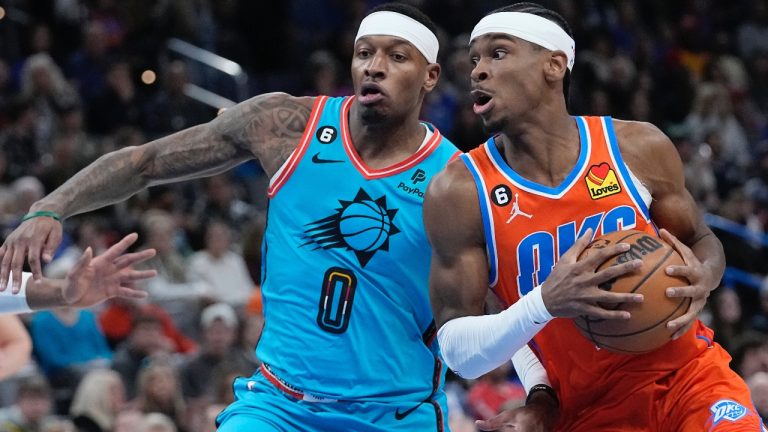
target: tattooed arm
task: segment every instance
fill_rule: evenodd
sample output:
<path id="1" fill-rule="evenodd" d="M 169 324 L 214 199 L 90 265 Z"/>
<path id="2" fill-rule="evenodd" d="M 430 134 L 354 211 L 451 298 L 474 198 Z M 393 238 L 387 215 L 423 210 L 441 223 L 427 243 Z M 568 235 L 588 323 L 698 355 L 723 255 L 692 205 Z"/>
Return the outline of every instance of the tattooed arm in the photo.
<path id="1" fill-rule="evenodd" d="M 124 148 L 104 155 L 71 178 L 53 192 L 34 204 L 30 211 L 53 211 L 65 218 L 124 200 L 146 187 L 217 174 L 227 170 L 249 159 L 258 158 L 269 177 L 276 172 L 296 146 L 308 122 L 314 99 L 293 97 L 281 92 L 256 96 L 225 111 L 211 122 L 193 127 L 140 146 Z M 36 278 L 41 276 L 40 257 L 48 262 L 61 240 L 61 224 L 49 217 L 38 217 L 26 221 L 10 234 L 0 250 L 0 291 L 4 290 L 9 272 L 13 272 L 14 291 L 18 290 L 23 262 L 27 259 Z"/>

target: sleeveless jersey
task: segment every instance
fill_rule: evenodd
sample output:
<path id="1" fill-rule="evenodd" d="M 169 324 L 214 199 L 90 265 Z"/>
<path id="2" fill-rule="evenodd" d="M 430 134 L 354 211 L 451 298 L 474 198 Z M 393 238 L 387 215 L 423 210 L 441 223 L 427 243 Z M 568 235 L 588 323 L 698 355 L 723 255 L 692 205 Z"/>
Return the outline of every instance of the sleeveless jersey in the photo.
<path id="1" fill-rule="evenodd" d="M 431 252 L 422 221 L 423 197 L 428 183 L 459 151 L 431 125 L 432 137 L 411 157 L 390 167 L 379 169 L 369 168 L 356 152 L 350 137 L 348 117 L 353 98 L 331 98 L 317 97 L 308 125 L 298 146 L 270 182 L 268 217 L 263 246 L 262 285 L 265 325 L 256 355 L 282 380 L 311 395 L 340 400 L 422 401 L 441 389 L 444 369 L 434 337 L 436 331 L 428 295 L 428 282 Z"/>
<path id="2" fill-rule="evenodd" d="M 556 187 L 547 187 L 528 180 L 513 171 L 501 155 L 494 138 L 462 157 L 477 183 L 490 267 L 489 286 L 508 307 L 546 279 L 556 262 L 588 228 L 592 228 L 595 236 L 619 230 L 636 229 L 657 235 L 647 205 L 620 154 L 611 119 L 607 117 L 576 117 L 581 143 L 578 161 L 566 179 Z M 712 337 L 712 332 L 699 322 L 682 337 L 665 345 L 663 349 L 640 355 L 622 355 L 600 350 L 581 334 L 570 319 L 555 318 L 534 338 L 530 345 L 544 365 L 560 399 L 565 415 L 574 415 L 593 404 L 607 386 L 625 385 L 628 390 L 641 387 L 670 373 L 703 351 Z"/>

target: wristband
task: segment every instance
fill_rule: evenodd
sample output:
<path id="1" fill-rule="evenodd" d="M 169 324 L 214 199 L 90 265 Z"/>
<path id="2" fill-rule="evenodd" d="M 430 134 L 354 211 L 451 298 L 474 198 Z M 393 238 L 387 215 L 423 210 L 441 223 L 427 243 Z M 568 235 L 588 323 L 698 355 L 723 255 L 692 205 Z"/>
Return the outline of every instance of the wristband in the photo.
<path id="1" fill-rule="evenodd" d="M 23 216 L 21 220 L 23 222 L 33 218 L 40 217 L 49 217 L 54 219 L 59 222 L 62 221 L 61 217 L 56 213 L 52 211 L 38 211 L 30 213 Z"/>
<path id="2" fill-rule="evenodd" d="M 548 385 L 543 384 L 539 384 L 532 386 L 526 398 L 526 406 L 531 402 L 532 396 L 535 392 L 542 391 L 548 394 L 554 401 L 557 407 L 559 405 L 559 401 L 556 393 L 554 389 Z"/>

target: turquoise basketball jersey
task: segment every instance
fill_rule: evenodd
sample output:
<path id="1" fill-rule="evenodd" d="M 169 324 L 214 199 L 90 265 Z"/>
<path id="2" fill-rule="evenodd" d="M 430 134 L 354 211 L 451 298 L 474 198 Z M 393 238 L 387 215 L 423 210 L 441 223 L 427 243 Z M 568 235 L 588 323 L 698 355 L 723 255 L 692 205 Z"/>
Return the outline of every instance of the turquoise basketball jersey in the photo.
<path id="1" fill-rule="evenodd" d="M 256 353 L 280 379 L 305 392 L 320 397 L 343 400 L 422 401 L 441 390 L 444 369 L 434 338 L 436 331 L 428 295 L 428 285 L 431 251 L 422 222 L 422 205 L 427 184 L 458 152 L 455 146 L 429 125 L 433 135 L 414 155 L 396 165 L 382 169 L 368 168 L 358 155 L 349 137 L 348 114 L 353 98 L 318 97 L 300 144 L 270 183 L 268 217 L 263 247 L 262 292 L 266 325 Z"/>

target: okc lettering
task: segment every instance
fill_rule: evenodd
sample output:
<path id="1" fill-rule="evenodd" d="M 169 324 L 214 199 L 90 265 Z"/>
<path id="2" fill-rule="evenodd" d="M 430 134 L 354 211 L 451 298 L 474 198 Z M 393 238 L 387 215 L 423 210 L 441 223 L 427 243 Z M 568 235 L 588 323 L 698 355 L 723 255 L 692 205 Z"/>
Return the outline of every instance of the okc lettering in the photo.
<path id="1" fill-rule="evenodd" d="M 630 247 L 629 251 L 622 254 L 617 258 L 617 263 L 624 263 L 634 259 L 640 259 L 644 256 L 657 250 L 663 246 L 658 240 L 650 236 L 644 236 Z"/>
<path id="2" fill-rule="evenodd" d="M 722 420 L 726 420 L 732 422 L 736 422 L 748 413 L 747 408 L 737 402 L 726 399 L 717 402 L 711 406 L 710 410 L 712 414 L 713 425 L 718 423 Z"/>
<path id="3" fill-rule="evenodd" d="M 556 232 L 540 231 L 531 233 L 521 240 L 516 249 L 516 253 L 518 273 L 517 279 L 520 296 L 527 294 L 536 286 L 544 282 L 551 272 L 557 258 L 563 255 L 587 229 L 592 228 L 594 235 L 597 236 L 620 230 L 636 228 L 637 222 L 637 214 L 632 206 L 622 205 L 608 211 L 594 214 L 583 219 L 578 226 L 578 232 L 576 221 L 568 222 L 557 227 Z M 649 245 L 644 247 L 653 247 Z"/>
<path id="4" fill-rule="evenodd" d="M 397 187 L 398 189 L 402 189 L 403 190 L 407 193 L 409 194 L 416 195 L 422 198 L 424 197 L 424 191 L 422 191 L 417 187 L 411 187 L 407 185 L 403 182 L 400 182 Z"/>
<path id="5" fill-rule="evenodd" d="M 617 184 L 612 184 L 607 186 L 596 188 L 590 188 L 591 195 L 595 198 L 599 197 L 605 194 L 614 193 L 620 191 L 620 186 Z"/>

